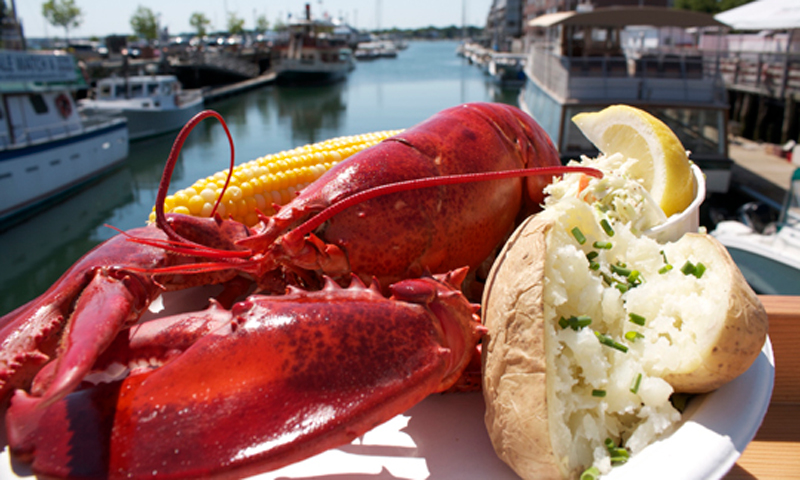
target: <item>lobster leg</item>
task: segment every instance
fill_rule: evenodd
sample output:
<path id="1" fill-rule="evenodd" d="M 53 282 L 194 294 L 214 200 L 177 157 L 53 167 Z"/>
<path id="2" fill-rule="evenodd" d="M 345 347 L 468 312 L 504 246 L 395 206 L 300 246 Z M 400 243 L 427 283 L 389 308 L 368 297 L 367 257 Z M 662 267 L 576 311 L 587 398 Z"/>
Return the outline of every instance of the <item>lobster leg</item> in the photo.
<path id="1" fill-rule="evenodd" d="M 472 306 L 454 286 L 428 277 L 394 284 L 392 298 L 385 298 L 376 287 L 366 288 L 357 281 L 345 290 L 330 282 L 319 292 L 305 292 L 293 289 L 283 297 L 253 296 L 238 304 L 227 314 L 221 309 L 212 312 L 229 318 L 166 365 L 153 371 L 73 393 L 46 408 L 31 438 L 34 472 L 50 477 L 121 478 L 193 478 L 219 475 L 240 476 L 274 469 L 348 442 L 413 405 L 431 393 L 448 389 L 469 361 L 471 351 L 484 331 Z M 19 418 L 10 411 L 7 420 L 10 431 L 21 426 Z M 462 271 L 454 279 L 463 280 Z"/>

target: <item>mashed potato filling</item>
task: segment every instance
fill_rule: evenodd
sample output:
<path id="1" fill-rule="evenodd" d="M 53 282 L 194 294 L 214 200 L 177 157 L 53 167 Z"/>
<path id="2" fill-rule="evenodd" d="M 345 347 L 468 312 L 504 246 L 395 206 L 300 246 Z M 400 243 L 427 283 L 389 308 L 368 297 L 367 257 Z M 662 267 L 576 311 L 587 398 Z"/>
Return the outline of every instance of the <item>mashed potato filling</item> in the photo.
<path id="1" fill-rule="evenodd" d="M 591 464 L 604 474 L 624 458 L 614 458 L 607 444 L 608 440 L 634 454 L 673 429 L 681 416 L 669 401 L 674 389 L 662 377 L 665 372 L 687 370 L 703 360 L 704 346 L 696 343 L 705 336 L 693 330 L 703 323 L 683 320 L 704 315 L 714 304 L 701 298 L 725 298 L 726 292 L 714 292 L 715 276 L 714 266 L 678 244 L 659 244 L 639 232 L 663 222 L 663 215 L 639 184 L 625 175 L 621 156 L 604 157 L 603 170 L 622 173 L 606 174 L 603 180 L 586 180 L 579 175 L 570 175 L 550 187 L 551 196 L 541 216 L 555 224 L 548 233 L 544 280 L 544 310 L 547 359 L 549 424 L 555 452 L 561 452 L 562 471 L 572 471 Z M 569 319 L 581 317 L 585 326 L 573 327 Z"/>

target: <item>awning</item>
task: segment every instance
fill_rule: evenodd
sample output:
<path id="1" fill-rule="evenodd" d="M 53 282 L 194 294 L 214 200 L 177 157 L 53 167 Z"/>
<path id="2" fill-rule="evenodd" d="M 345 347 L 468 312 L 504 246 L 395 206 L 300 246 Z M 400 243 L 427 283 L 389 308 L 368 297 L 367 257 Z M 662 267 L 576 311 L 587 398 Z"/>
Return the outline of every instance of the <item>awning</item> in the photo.
<path id="1" fill-rule="evenodd" d="M 726 11 L 715 15 L 716 19 L 727 24 L 737 30 L 750 30 L 754 31 L 767 30 L 786 30 L 800 28 L 800 0 L 758 0 Z"/>
<path id="2" fill-rule="evenodd" d="M 560 25 L 606 27 L 644 26 L 667 27 L 724 27 L 728 25 L 705 13 L 656 7 L 611 7 L 582 12 L 570 11 L 543 15 L 535 18 L 527 23 L 532 27 L 544 28 Z"/>

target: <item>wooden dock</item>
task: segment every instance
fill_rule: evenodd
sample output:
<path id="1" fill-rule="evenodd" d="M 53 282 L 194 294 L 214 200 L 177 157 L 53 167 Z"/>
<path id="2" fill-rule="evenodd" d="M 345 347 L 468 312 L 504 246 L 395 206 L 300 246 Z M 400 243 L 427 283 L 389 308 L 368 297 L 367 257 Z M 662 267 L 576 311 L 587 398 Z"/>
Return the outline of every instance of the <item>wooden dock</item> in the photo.
<path id="1" fill-rule="evenodd" d="M 729 145 L 729 156 L 734 162 L 732 169 L 732 183 L 752 197 L 766 203 L 772 207 L 779 210 L 784 201 L 790 185 L 792 175 L 795 169 L 800 167 L 800 159 L 796 159 L 792 162 L 776 154 L 777 145 L 761 143 L 737 137 L 732 139 Z"/>
<path id="2" fill-rule="evenodd" d="M 273 71 L 269 71 L 257 77 L 240 82 L 210 89 L 204 92 L 204 100 L 206 104 L 210 103 L 257 88 L 274 83 L 276 78 L 276 73 Z"/>

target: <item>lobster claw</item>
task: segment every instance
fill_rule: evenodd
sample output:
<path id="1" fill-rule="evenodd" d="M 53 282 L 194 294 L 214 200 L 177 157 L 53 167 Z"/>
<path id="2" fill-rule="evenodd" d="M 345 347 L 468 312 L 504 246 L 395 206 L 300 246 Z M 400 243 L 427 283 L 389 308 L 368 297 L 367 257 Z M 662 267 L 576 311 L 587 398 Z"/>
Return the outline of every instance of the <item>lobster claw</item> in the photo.
<path id="1" fill-rule="evenodd" d="M 43 409 L 35 428 L 26 435 L 35 473 L 49 477 L 124 478 L 242 476 L 278 468 L 350 441 L 414 405 L 429 394 L 447 389 L 470 359 L 468 354 L 483 333 L 472 305 L 453 287 L 431 277 L 396 284 L 397 297 L 385 298 L 376 286 L 366 287 L 356 280 L 346 289 L 329 280 L 321 291 L 307 292 L 296 288 L 279 297 L 252 296 L 227 311 L 218 308 L 154 321 L 157 330 L 161 321 L 179 325 L 189 316 L 201 318 L 215 316 L 214 327 L 181 354 L 160 368 L 75 392 Z M 9 429 L 19 428 L 20 418 L 8 414 Z M 138 342 L 134 332 L 130 343 Z"/>

